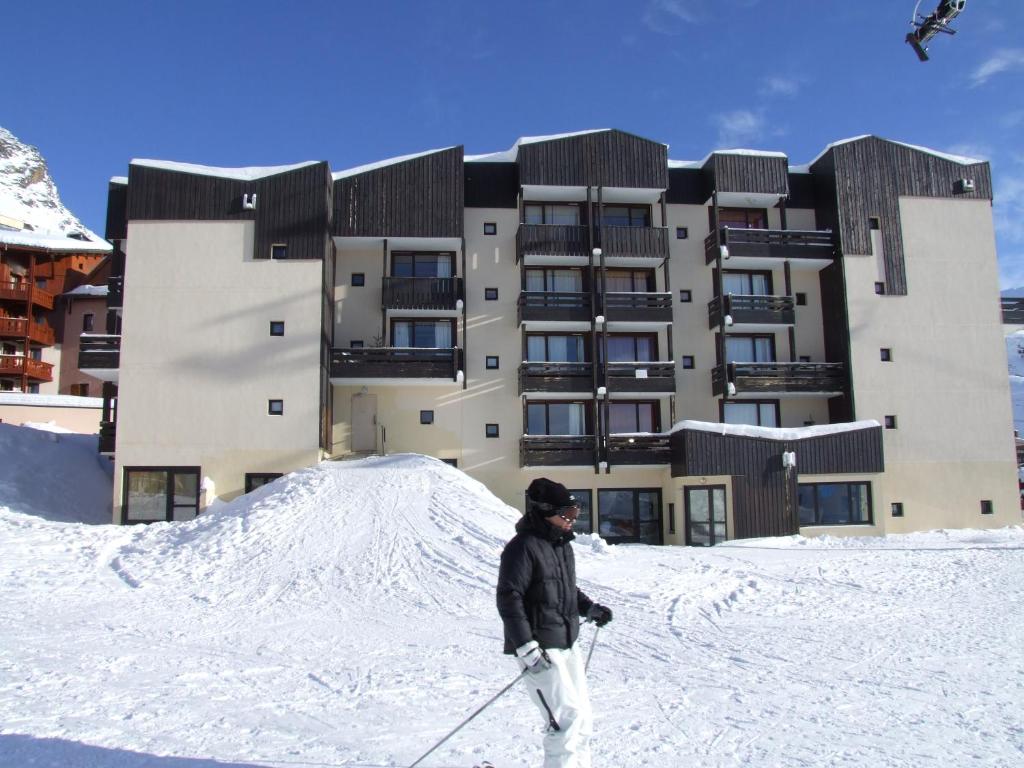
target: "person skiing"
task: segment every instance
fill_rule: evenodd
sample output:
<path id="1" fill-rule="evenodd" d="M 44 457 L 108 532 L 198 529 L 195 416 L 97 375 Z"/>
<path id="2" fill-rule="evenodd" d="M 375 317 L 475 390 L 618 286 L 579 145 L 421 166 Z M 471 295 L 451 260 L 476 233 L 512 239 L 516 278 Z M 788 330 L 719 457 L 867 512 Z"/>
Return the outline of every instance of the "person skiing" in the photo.
<path id="1" fill-rule="evenodd" d="M 543 742 L 545 757 L 544 768 L 591 768 L 590 741 L 592 733 L 592 717 L 582 657 L 577 641 L 581 616 L 602 627 L 613 619 L 611 610 L 591 600 L 576 584 L 572 526 L 581 510 L 578 502 L 562 484 L 540 477 L 528 486 L 526 512 L 516 525 L 516 534 L 502 551 L 497 588 L 497 607 L 504 626 L 504 654 L 514 655 L 526 681 L 530 697 L 542 715 L 547 728 Z"/>

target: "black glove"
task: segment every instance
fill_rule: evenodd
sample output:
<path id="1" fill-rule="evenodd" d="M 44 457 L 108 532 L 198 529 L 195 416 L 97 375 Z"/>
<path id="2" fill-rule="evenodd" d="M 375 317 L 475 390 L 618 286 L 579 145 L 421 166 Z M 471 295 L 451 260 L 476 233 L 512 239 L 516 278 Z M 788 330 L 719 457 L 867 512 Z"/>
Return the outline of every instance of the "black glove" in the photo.
<path id="1" fill-rule="evenodd" d="M 603 627 L 612 620 L 613 616 L 611 609 L 596 603 L 593 603 L 586 614 L 587 620 L 595 623 L 599 627 Z"/>

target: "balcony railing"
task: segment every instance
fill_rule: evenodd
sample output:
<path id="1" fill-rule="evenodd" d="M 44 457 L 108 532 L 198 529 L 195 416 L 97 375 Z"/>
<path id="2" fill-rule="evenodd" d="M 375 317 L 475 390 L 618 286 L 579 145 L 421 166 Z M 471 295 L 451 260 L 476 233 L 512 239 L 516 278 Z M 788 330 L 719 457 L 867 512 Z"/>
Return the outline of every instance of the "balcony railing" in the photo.
<path id="1" fill-rule="evenodd" d="M 600 230 L 599 243 L 605 258 L 626 258 L 665 259 L 669 257 L 668 232 L 667 227 L 645 227 L 601 226 Z"/>
<path id="2" fill-rule="evenodd" d="M 108 289 L 107 298 L 107 308 L 122 308 L 124 297 L 124 280 L 123 276 L 110 276 L 107 282 Z"/>
<path id="3" fill-rule="evenodd" d="M 794 298 L 789 296 L 741 295 L 729 294 L 723 297 L 716 297 L 708 303 L 709 328 L 715 328 L 723 325 L 752 324 L 793 325 L 795 321 Z M 726 318 L 731 319 L 731 323 L 726 323 Z"/>
<path id="4" fill-rule="evenodd" d="M 0 285 L 0 300 L 6 300 L 24 302 L 28 301 L 29 292 L 31 288 L 32 303 L 48 310 L 54 309 L 54 294 L 40 288 L 34 288 L 26 283 L 8 282 Z"/>
<path id="5" fill-rule="evenodd" d="M 26 375 L 30 378 L 43 382 L 52 381 L 52 364 L 46 363 L 19 355 L 0 355 L 0 375 L 15 376 Z"/>
<path id="6" fill-rule="evenodd" d="M 647 434 L 612 434 L 607 437 L 606 453 L 607 461 L 612 465 L 638 465 L 671 464 L 671 452 L 670 439 L 669 435 Z"/>
<path id="7" fill-rule="evenodd" d="M 24 339 L 27 335 L 30 341 L 43 345 L 52 346 L 55 342 L 55 334 L 53 329 L 45 323 L 37 322 L 31 322 L 25 318 L 0 318 L 0 337 Z"/>
<path id="8" fill-rule="evenodd" d="M 672 295 L 668 293 L 661 293 L 639 292 L 634 293 L 616 292 L 609 292 L 604 295 L 603 309 L 602 313 L 608 321 L 654 322 L 663 323 L 672 323 Z"/>
<path id="9" fill-rule="evenodd" d="M 721 252 L 723 257 L 728 253 L 728 258 L 740 257 L 785 260 L 799 260 L 803 259 L 830 260 L 836 257 L 832 231 L 772 230 L 723 227 L 718 238 L 713 231 L 705 238 L 706 263 L 710 264 L 718 258 L 722 246 L 725 250 Z"/>
<path id="10" fill-rule="evenodd" d="M 793 363 L 768 362 L 764 363 L 729 363 L 725 367 L 717 366 L 712 370 L 712 388 L 715 395 L 725 394 L 730 383 L 735 389 L 734 394 L 763 394 L 778 393 L 824 395 L 840 394 L 846 391 L 847 387 L 845 364 L 839 363 Z"/>
<path id="11" fill-rule="evenodd" d="M 375 348 L 332 349 L 331 378 L 353 379 L 370 378 L 405 379 L 445 379 L 454 381 L 462 367 L 462 350 L 458 348 L 412 348 L 383 347 Z"/>
<path id="12" fill-rule="evenodd" d="M 517 304 L 517 320 L 520 325 L 525 321 L 588 322 L 592 319 L 590 293 L 574 292 L 552 292 L 522 291 L 519 296 Z"/>
<path id="13" fill-rule="evenodd" d="M 527 435 L 520 438 L 520 466 L 594 466 L 598 439 L 594 436 L 539 436 Z"/>
<path id="14" fill-rule="evenodd" d="M 529 256 L 580 257 L 588 257 L 590 252 L 586 226 L 549 224 L 531 224 L 521 223 L 517 232 L 517 261 Z"/>
<path id="15" fill-rule="evenodd" d="M 111 455 L 115 453 L 116 432 L 116 422 L 102 421 L 100 423 L 98 446 L 98 453 Z"/>
<path id="16" fill-rule="evenodd" d="M 593 365 L 588 362 L 523 362 L 519 369 L 519 392 L 584 392 L 591 393 L 593 389 Z"/>
<path id="17" fill-rule="evenodd" d="M 607 364 L 606 383 L 611 392 L 631 392 L 675 394 L 675 364 L 671 362 L 641 362 L 611 362 Z"/>
<path id="18" fill-rule="evenodd" d="M 453 277 L 384 277 L 382 286 L 383 304 L 386 309 L 420 310 L 455 310 L 457 301 L 464 299 L 462 278 Z"/>
<path id="19" fill-rule="evenodd" d="M 99 369 L 108 370 L 114 370 L 119 368 L 119 358 L 121 337 L 117 335 L 104 335 L 82 334 L 79 339 L 79 345 L 78 368 L 83 371 Z"/>

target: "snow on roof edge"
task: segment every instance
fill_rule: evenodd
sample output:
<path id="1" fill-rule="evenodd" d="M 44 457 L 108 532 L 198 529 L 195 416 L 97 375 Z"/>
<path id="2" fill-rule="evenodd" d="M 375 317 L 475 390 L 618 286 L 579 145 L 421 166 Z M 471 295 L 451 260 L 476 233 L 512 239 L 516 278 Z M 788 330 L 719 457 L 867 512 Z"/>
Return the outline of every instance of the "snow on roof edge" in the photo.
<path id="1" fill-rule="evenodd" d="M 332 173 L 332 179 L 336 181 L 340 179 L 362 174 L 368 172 L 392 165 L 397 164 L 454 148 L 454 146 L 449 146 L 390 158 L 338 171 Z"/>
<path id="2" fill-rule="evenodd" d="M 92 408 L 102 408 L 103 402 L 103 397 L 86 397 L 66 395 L 2 392 L 0 396 L 0 405 L 20 405 L 44 407 L 69 407 Z"/>
<path id="3" fill-rule="evenodd" d="M 579 131 L 548 135 L 519 137 L 510 149 L 487 153 L 465 156 L 465 162 L 517 162 L 519 147 L 526 144 L 538 143 L 557 140 L 596 133 L 608 132 L 619 129 L 605 128 L 599 129 L 588 129 Z M 660 143 L 667 147 L 663 142 L 654 142 Z"/>
<path id="4" fill-rule="evenodd" d="M 110 178 L 110 183 L 128 185 L 128 177 L 124 176 L 115 176 Z"/>
<path id="5" fill-rule="evenodd" d="M 112 251 L 112 246 L 87 229 L 83 233 L 94 238 L 87 241 L 79 240 L 75 238 L 68 237 L 60 233 L 52 233 L 23 230 L 9 230 L 0 228 L 0 244 L 52 251 L 77 253 L 96 252 L 106 253 Z"/>
<path id="6" fill-rule="evenodd" d="M 207 166 L 180 162 L 151 159 L 132 159 L 129 164 L 177 172 L 225 178 L 243 181 L 252 181 L 318 164 L 323 161 L 306 161 L 290 165 L 272 166 L 259 166 L 234 168 Z"/>
<path id="7" fill-rule="evenodd" d="M 926 147 L 881 137 L 877 137 L 884 141 L 902 146 L 963 165 L 973 165 L 989 161 L 982 159 L 972 158 L 943 152 Z M 805 165 L 808 169 L 816 163 L 830 151 L 836 147 L 873 137 L 873 134 L 864 134 L 844 139 L 838 140 L 829 144 L 813 159 Z"/>
<path id="8" fill-rule="evenodd" d="M 688 420 L 678 421 L 669 431 L 669 434 L 686 429 L 720 434 L 781 440 L 798 440 L 813 437 L 872 428 L 881 426 L 877 420 L 871 420 L 793 428 L 776 428 L 729 424 Z"/>

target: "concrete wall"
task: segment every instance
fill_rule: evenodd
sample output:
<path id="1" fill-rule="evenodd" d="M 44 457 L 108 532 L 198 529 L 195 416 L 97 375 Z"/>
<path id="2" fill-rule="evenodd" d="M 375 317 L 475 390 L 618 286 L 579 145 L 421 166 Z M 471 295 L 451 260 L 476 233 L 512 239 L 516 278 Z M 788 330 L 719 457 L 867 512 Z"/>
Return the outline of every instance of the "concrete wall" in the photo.
<path id="1" fill-rule="evenodd" d="M 102 395 L 103 381 L 82 371 L 78 367 L 79 345 L 80 335 L 83 331 L 84 315 L 93 314 L 93 334 L 104 334 L 106 330 L 106 297 L 79 298 L 67 296 L 63 322 L 63 342 L 59 345 L 60 363 L 54 372 L 61 394 L 69 394 L 72 385 L 81 384 L 88 384 L 88 396 L 97 397 Z"/>
<path id="2" fill-rule="evenodd" d="M 57 426 L 78 434 L 98 434 L 102 412 L 102 401 L 95 398 L 68 398 L 82 401 L 82 405 L 34 405 L 27 403 L 16 403 L 0 402 L 0 422 L 19 426 L 28 423 L 53 423 Z M 31 398 L 36 396 L 29 394 L 17 394 L 18 398 Z M 13 396 L 5 393 L 4 399 Z"/>

